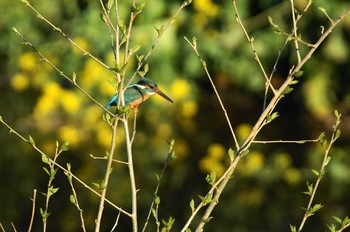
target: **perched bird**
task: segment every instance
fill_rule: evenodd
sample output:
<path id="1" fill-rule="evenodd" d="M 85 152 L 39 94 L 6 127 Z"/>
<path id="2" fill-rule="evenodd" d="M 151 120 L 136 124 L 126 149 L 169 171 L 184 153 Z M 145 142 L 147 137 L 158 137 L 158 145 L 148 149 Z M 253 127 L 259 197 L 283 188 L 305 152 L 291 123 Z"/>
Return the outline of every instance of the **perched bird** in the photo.
<path id="1" fill-rule="evenodd" d="M 173 101 L 158 88 L 157 84 L 153 82 L 153 81 L 147 78 L 143 78 L 135 84 L 128 86 L 124 92 L 124 100 L 125 106 L 129 105 L 132 108 L 137 108 L 140 104 L 148 99 L 151 95 L 156 94 L 157 94 L 161 96 L 167 100 L 173 103 Z M 107 109 L 113 106 L 117 106 L 118 102 L 118 94 L 116 94 L 110 101 L 106 106 L 106 110 Z"/>

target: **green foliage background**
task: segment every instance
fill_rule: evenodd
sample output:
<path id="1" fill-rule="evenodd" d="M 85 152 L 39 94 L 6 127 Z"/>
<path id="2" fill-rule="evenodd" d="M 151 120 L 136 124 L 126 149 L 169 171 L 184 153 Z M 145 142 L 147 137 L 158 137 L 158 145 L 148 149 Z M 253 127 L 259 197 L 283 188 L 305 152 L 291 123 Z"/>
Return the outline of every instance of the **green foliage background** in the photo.
<path id="1" fill-rule="evenodd" d="M 178 158 L 171 164 L 164 177 L 159 195 L 161 199 L 160 214 L 162 219 L 175 218 L 174 231 L 178 231 L 190 214 L 189 201 L 208 189 L 204 177 L 213 169 L 220 175 L 228 163 L 227 150 L 234 145 L 222 112 L 210 85 L 194 53 L 182 37 L 197 37 L 198 48 L 203 54 L 240 140 L 244 139 L 262 110 L 264 90 L 264 79 L 240 27 L 236 22 L 231 1 L 194 0 L 190 6 L 184 9 L 158 44 L 148 62 L 150 67 L 148 77 L 156 81 L 164 92 L 175 100 L 173 105 L 155 96 L 140 107 L 134 149 L 134 157 L 141 223 L 145 219 L 156 183 L 155 174 L 160 172 L 167 155 L 167 140 L 175 137 Z M 70 141 L 70 149 L 59 158 L 60 163 L 70 162 L 74 173 L 87 183 L 100 182 L 103 176 L 104 161 L 92 159 L 89 155 L 104 156 L 109 146 L 111 133 L 102 118 L 104 112 L 63 79 L 15 36 L 10 30 L 14 26 L 58 67 L 68 75 L 76 72 L 78 83 L 104 105 L 115 92 L 114 75 L 81 53 L 19 1 L 0 1 L 0 115 L 24 135 L 30 134 L 41 149 L 50 154 L 54 154 L 55 141 Z M 350 213 L 350 171 L 350 121 L 350 71 L 349 54 L 350 20 L 349 16 L 331 35 L 304 68 L 304 74 L 295 90 L 285 98 L 277 108 L 280 116 L 262 131 L 258 140 L 289 140 L 314 139 L 323 131 L 330 132 L 334 121 L 333 112 L 336 108 L 342 115 L 342 137 L 333 149 L 332 162 L 316 197 L 316 203 L 326 204 L 324 208 L 307 222 L 305 231 L 324 231 L 334 215 L 342 217 Z M 250 154 L 238 165 L 238 171 L 214 212 L 214 219 L 206 227 L 207 231 L 287 231 L 290 225 L 300 222 L 307 199 L 301 192 L 306 189 L 306 181 L 315 179 L 310 170 L 319 168 L 323 152 L 318 144 L 253 145 Z M 47 177 L 42 168 L 41 157 L 27 145 L 11 135 L 5 127 L 0 126 L 0 221 L 8 230 L 12 221 L 20 232 L 28 227 L 31 209 L 31 197 L 34 188 L 44 193 L 47 183 Z M 113 57 L 107 29 L 100 19 L 101 8 L 97 0 L 60 1 L 33 0 L 32 4 L 46 17 L 79 44 L 112 67 Z M 255 47 L 266 69 L 271 70 L 285 38 L 272 32 L 267 17 L 271 16 L 284 30 L 289 31 L 291 27 L 290 1 L 242 1 L 237 2 L 247 30 L 254 38 Z M 132 44 L 142 46 L 138 54 L 146 54 L 157 34 L 154 28 L 166 23 L 182 2 L 176 0 L 168 1 L 154 0 L 149 2 L 143 13 L 138 17 L 132 35 Z M 48 227 L 50 231 L 77 231 L 80 227 L 78 212 L 69 201 L 70 189 L 64 173 L 59 173 L 53 184 L 61 188 L 51 201 Z M 303 39 L 312 43 L 321 35 L 321 26 L 328 27 L 329 21 L 317 7 L 324 7 L 332 18 L 339 16 L 350 4 L 346 1 L 315 0 L 311 8 L 301 21 L 299 30 Z M 126 167 L 115 164 L 107 197 L 125 209 L 130 207 L 129 179 Z M 98 198 L 76 183 L 88 230 L 92 230 L 98 207 Z M 281 84 L 296 60 L 294 49 L 288 46 L 282 55 L 273 80 L 274 85 Z M 107 206 L 101 229 L 106 230 L 113 225 L 117 212 Z M 117 159 L 126 160 L 122 131 L 119 132 Z M 118 228 L 124 231 L 130 230 L 130 220 L 122 217 Z M 120 0 L 120 4 L 125 21 L 129 11 L 129 2 Z M 308 2 L 300 0 L 294 2 L 297 9 L 302 10 Z M 44 206 L 44 196 L 38 195 L 37 208 Z M 34 230 L 41 228 L 39 213 L 37 213 Z M 128 73 L 133 74 L 134 61 L 129 67 Z M 305 55 L 306 48 L 301 46 L 301 52 Z"/>

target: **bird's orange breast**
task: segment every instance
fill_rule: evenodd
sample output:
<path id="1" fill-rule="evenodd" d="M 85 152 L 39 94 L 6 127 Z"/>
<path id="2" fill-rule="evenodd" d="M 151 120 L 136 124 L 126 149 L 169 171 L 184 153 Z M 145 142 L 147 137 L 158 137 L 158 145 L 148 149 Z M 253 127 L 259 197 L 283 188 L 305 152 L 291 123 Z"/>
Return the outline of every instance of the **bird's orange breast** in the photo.
<path id="1" fill-rule="evenodd" d="M 129 104 L 131 108 L 135 108 L 139 106 L 142 102 L 146 101 L 152 94 L 151 94 L 147 92 L 145 94 L 136 100 L 132 102 Z"/>

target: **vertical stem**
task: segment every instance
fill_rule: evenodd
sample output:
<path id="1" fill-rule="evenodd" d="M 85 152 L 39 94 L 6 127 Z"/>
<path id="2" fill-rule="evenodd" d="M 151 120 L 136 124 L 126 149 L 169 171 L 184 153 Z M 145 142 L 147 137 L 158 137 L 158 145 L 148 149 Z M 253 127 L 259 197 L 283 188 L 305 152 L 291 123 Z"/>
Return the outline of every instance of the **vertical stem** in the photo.
<path id="1" fill-rule="evenodd" d="M 115 121 L 113 125 L 113 131 L 111 145 L 110 153 L 108 159 L 107 164 L 104 181 L 103 182 L 101 187 L 102 189 L 100 200 L 99 208 L 97 217 L 95 222 L 96 222 L 95 232 L 99 232 L 100 230 L 102 216 L 104 208 L 104 204 L 106 197 L 107 188 L 111 171 L 112 164 L 113 160 L 113 155 L 115 150 L 116 144 L 115 146 L 116 137 L 116 133 L 119 120 L 118 117 L 115 117 Z"/>
<path id="2" fill-rule="evenodd" d="M 132 218 L 133 232 L 137 232 L 138 231 L 137 218 L 137 192 L 135 180 L 134 170 L 133 166 L 132 147 L 129 131 L 128 124 L 125 114 L 123 116 L 123 125 L 125 133 L 127 151 L 128 163 L 129 174 L 131 187 L 132 201 Z"/>

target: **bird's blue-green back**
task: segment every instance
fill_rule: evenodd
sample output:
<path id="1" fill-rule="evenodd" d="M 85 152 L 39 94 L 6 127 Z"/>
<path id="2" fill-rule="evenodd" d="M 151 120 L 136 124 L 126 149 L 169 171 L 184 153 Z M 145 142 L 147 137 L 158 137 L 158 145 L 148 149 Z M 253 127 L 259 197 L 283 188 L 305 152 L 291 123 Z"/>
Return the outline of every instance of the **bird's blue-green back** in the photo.
<path id="1" fill-rule="evenodd" d="M 145 93 L 148 92 L 153 92 L 149 89 L 145 88 L 140 88 L 138 84 L 132 84 L 134 85 L 130 85 L 124 92 L 124 100 L 125 106 L 130 104 L 134 102 L 140 98 L 144 97 Z M 107 109 L 113 106 L 117 106 L 119 97 L 117 93 L 110 101 L 107 105 L 106 108 Z M 121 103 L 120 104 L 121 106 Z"/>

